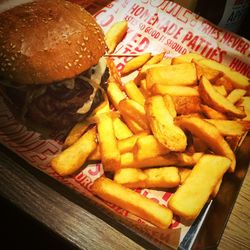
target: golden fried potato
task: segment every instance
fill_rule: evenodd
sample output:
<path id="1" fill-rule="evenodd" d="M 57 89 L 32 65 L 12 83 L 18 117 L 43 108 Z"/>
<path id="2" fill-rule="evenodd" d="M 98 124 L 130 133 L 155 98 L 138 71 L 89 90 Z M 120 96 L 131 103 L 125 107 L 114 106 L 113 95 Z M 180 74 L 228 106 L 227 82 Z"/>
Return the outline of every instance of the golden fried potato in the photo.
<path id="1" fill-rule="evenodd" d="M 118 206 L 125 209 L 130 212 L 136 215 L 161 228 L 165 229 L 169 227 L 172 221 L 173 214 L 169 209 L 143 196 L 138 193 L 119 184 L 105 177 L 101 177 L 95 181 L 92 187 L 92 192 L 101 198 Z"/>
<path id="2" fill-rule="evenodd" d="M 193 135 L 203 140 L 214 153 L 220 155 L 224 156 L 230 159 L 231 161 L 231 165 L 229 170 L 230 172 L 234 172 L 236 164 L 235 154 L 234 153 L 231 149 L 227 142 L 224 139 L 217 128 L 213 125 L 200 118 L 196 117 L 188 116 L 182 116 L 177 119 L 176 122 L 181 128 L 189 130 Z"/>
<path id="3" fill-rule="evenodd" d="M 187 140 L 184 132 L 178 127 L 174 125 L 173 118 L 170 114 L 165 104 L 162 96 L 153 96 L 146 99 L 145 108 L 148 120 L 153 134 L 159 142 L 163 145 L 168 149 L 172 151 L 184 151 L 187 144 Z"/>
<path id="4" fill-rule="evenodd" d="M 193 168 L 190 174 L 184 182 L 178 189 L 170 198 L 168 205 L 171 210 L 176 214 L 184 218 L 189 219 L 194 219 L 197 217 L 212 193 L 215 187 L 224 174 L 228 169 L 230 167 L 231 163 L 229 159 L 225 157 L 214 155 L 204 155 Z"/>
<path id="5" fill-rule="evenodd" d="M 109 50 L 109 51 L 107 52 L 112 53 L 120 42 L 124 37 L 127 32 L 128 28 L 128 24 L 127 21 L 122 21 L 114 23 L 106 33 L 105 36 L 105 41 Z"/>
<path id="6" fill-rule="evenodd" d="M 91 152 L 93 152 L 96 147 L 96 129 L 92 128 L 82 135 L 76 142 L 66 149 L 57 155 L 56 157 L 52 159 L 51 164 L 52 167 L 58 174 L 62 176 L 66 176 L 72 174 L 78 170 L 80 169 L 87 159 Z"/>
<path id="7" fill-rule="evenodd" d="M 199 88 L 199 92 L 202 99 L 206 104 L 210 106 L 216 110 L 225 114 L 230 117 L 243 118 L 246 116 L 244 112 L 240 110 L 227 99 L 216 91 L 214 89 L 210 82 L 204 77 L 202 76 L 200 81 Z"/>
<path id="8" fill-rule="evenodd" d="M 164 67 L 157 67 L 148 69 L 146 75 L 147 89 L 150 89 L 154 84 L 171 85 L 193 85 L 197 84 L 197 80 L 196 69 L 193 63 L 187 63 L 183 64 L 171 65 L 167 65 Z"/>

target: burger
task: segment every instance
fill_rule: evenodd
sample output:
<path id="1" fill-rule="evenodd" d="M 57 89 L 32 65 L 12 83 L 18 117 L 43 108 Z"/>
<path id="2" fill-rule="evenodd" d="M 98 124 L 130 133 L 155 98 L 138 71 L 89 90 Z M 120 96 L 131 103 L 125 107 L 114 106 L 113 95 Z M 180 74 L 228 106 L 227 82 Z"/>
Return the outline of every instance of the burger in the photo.
<path id="1" fill-rule="evenodd" d="M 0 14 L 0 91 L 5 101 L 21 121 L 26 124 L 32 124 L 38 127 L 45 127 L 57 130 L 70 128 L 74 124 L 83 120 L 105 99 L 103 94 L 108 76 L 108 70 L 103 56 L 106 48 L 102 29 L 91 15 L 79 5 L 62 0 L 39 0 L 17 6 Z"/>

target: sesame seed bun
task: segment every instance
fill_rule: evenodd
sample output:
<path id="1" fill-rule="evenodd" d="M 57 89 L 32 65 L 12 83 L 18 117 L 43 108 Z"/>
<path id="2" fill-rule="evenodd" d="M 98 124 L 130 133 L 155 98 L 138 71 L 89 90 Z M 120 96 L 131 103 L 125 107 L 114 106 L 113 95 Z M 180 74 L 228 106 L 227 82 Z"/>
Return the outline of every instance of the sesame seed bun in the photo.
<path id="1" fill-rule="evenodd" d="M 62 0 L 40 0 L 15 7 L 0 14 L 0 77 L 15 83 L 16 84 L 48 84 L 66 79 L 72 78 L 96 64 L 105 51 L 105 45 L 103 31 L 90 14 L 78 5 Z"/>

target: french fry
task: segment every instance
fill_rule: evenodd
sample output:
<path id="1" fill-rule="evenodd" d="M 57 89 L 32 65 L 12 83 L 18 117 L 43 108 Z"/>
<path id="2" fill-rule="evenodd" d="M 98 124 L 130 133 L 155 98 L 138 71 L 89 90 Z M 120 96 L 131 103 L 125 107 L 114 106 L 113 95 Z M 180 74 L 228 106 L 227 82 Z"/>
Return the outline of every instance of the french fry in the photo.
<path id="1" fill-rule="evenodd" d="M 132 118 L 125 114 L 122 114 L 123 119 L 126 123 L 130 130 L 135 134 L 145 131 L 145 129 L 140 126 L 137 122 L 138 121 L 133 120 Z"/>
<path id="2" fill-rule="evenodd" d="M 153 58 L 151 58 L 147 61 L 145 65 L 151 65 L 159 63 L 161 61 L 162 61 L 163 58 L 165 54 L 165 52 L 163 52 L 158 54 L 157 54 L 153 56 L 151 57 Z"/>
<path id="3" fill-rule="evenodd" d="M 129 137 L 133 135 L 132 131 L 128 128 L 126 124 L 118 117 L 114 117 L 116 118 L 113 118 L 113 126 L 115 135 L 118 140 L 121 140 Z"/>
<path id="4" fill-rule="evenodd" d="M 197 76 L 199 80 L 201 77 L 202 76 L 206 77 L 209 81 L 214 82 L 222 76 L 223 76 L 223 73 L 221 71 L 214 69 L 210 68 L 199 63 L 199 61 L 193 60 L 192 61 L 195 65 L 197 73 Z"/>
<path id="5" fill-rule="evenodd" d="M 185 181 L 171 197 L 168 203 L 168 207 L 176 214 L 184 218 L 189 219 L 195 219 L 199 214 L 201 210 L 205 204 L 208 200 L 216 185 L 230 166 L 230 160 L 225 157 L 213 155 L 204 155 L 193 168 L 192 171 Z"/>
<path id="6" fill-rule="evenodd" d="M 151 53 L 146 53 L 141 55 L 140 55 L 132 59 L 126 63 L 121 73 L 122 75 L 126 75 L 136 70 L 144 65 L 151 57 Z"/>
<path id="7" fill-rule="evenodd" d="M 137 86 L 134 81 L 130 81 L 124 85 L 125 93 L 126 91 L 127 96 L 141 105 L 144 106 L 145 100 L 145 98 L 138 87 Z"/>
<path id="8" fill-rule="evenodd" d="M 162 96 L 153 96 L 146 99 L 145 108 L 148 120 L 153 134 L 159 142 L 167 148 L 172 151 L 184 151 L 187 144 L 187 140 L 185 135 L 183 131 L 178 127 L 174 125 L 173 118 L 166 107 Z"/>
<path id="9" fill-rule="evenodd" d="M 171 96 L 167 94 L 163 96 L 163 99 L 166 107 L 172 117 L 175 118 L 177 115 L 176 108 L 175 110 L 175 105 Z"/>
<path id="10" fill-rule="evenodd" d="M 201 104 L 200 106 L 201 110 L 205 115 L 207 117 L 211 119 L 219 119 L 226 120 L 227 118 L 227 116 L 223 114 L 222 113 L 217 111 L 206 105 Z"/>
<path id="11" fill-rule="evenodd" d="M 125 209 L 130 212 L 140 217 L 161 228 L 165 229 L 169 227 L 172 221 L 173 214 L 169 209 L 143 196 L 138 193 L 115 182 L 105 177 L 101 177 L 95 181 L 92 187 L 92 192 L 101 198 L 118 206 Z"/>
<path id="12" fill-rule="evenodd" d="M 231 92 L 234 89 L 234 85 L 232 81 L 225 75 L 215 81 L 213 84 L 215 85 L 213 86 L 224 86 L 225 88 L 227 93 Z"/>
<path id="13" fill-rule="evenodd" d="M 137 139 L 133 152 L 134 152 L 135 159 L 140 161 L 148 158 L 152 158 L 160 155 L 164 155 L 170 152 L 169 151 L 169 150 L 157 141 L 155 137 L 152 135 L 146 135 L 148 136 L 141 137 Z"/>
<path id="14" fill-rule="evenodd" d="M 172 63 L 172 58 L 166 58 L 164 59 L 157 64 L 159 65 L 171 65 Z"/>
<path id="15" fill-rule="evenodd" d="M 163 95 L 167 94 L 171 96 L 199 96 L 199 93 L 197 89 L 191 87 L 183 86 L 177 86 L 173 85 L 171 86 L 159 84 L 155 84 L 151 87 L 150 92 L 154 95 Z"/>
<path id="16" fill-rule="evenodd" d="M 108 82 L 114 82 L 118 84 L 121 89 L 122 89 L 122 83 L 120 74 L 113 60 L 113 59 L 108 57 L 107 59 L 106 57 L 107 65 L 107 66 L 109 70 L 109 75 Z"/>
<path id="17" fill-rule="evenodd" d="M 104 166 L 104 170 L 108 171 L 111 169 L 116 169 L 120 168 L 120 153 L 117 145 L 117 141 L 115 135 L 113 127 L 113 122 L 110 114 L 109 113 L 105 113 L 100 115 L 98 120 L 97 123 L 98 136 L 100 148 L 101 156 L 101 160 Z"/>
<path id="18" fill-rule="evenodd" d="M 236 120 L 237 121 L 231 120 L 222 120 L 210 119 L 206 119 L 206 121 L 214 125 L 219 131 L 223 136 L 241 136 L 250 129 L 250 122 L 246 121 L 242 121 Z"/>
<path id="19" fill-rule="evenodd" d="M 223 85 L 213 85 L 213 88 L 222 95 L 225 96 L 227 96 L 227 92 L 225 86 Z"/>
<path id="20" fill-rule="evenodd" d="M 192 170 L 193 169 L 185 168 L 178 168 L 180 179 L 180 184 L 183 184 L 187 178 L 190 174 Z"/>
<path id="21" fill-rule="evenodd" d="M 119 21 L 121 22 L 117 22 L 111 26 L 111 27 L 107 32 L 105 35 L 105 41 L 109 50 L 108 52 L 110 53 L 114 52 L 114 51 L 116 47 L 124 37 L 127 32 L 128 28 L 128 24 L 127 21 Z"/>
<path id="22" fill-rule="evenodd" d="M 73 128 L 71 129 L 64 142 L 63 147 L 66 148 L 70 146 L 76 142 L 84 133 L 88 128 L 89 126 L 89 124 L 85 122 L 87 121 L 82 121 L 84 122 L 79 122 L 75 124 Z"/>
<path id="23" fill-rule="evenodd" d="M 201 111 L 200 106 L 201 101 L 199 96 L 172 96 L 173 104 L 174 102 L 175 109 L 178 115 L 184 115 L 194 113 L 198 113 Z"/>
<path id="24" fill-rule="evenodd" d="M 145 187 L 145 181 L 147 177 L 147 176 L 142 169 L 130 168 L 124 168 L 117 170 L 114 175 L 114 181 L 126 187 L 131 188 Z"/>
<path id="25" fill-rule="evenodd" d="M 129 188 L 172 188 L 178 186 L 180 182 L 180 177 L 178 173 L 178 168 L 174 167 L 163 167 L 159 168 L 156 168 L 143 170 L 139 169 L 129 168 L 121 169 L 115 172 L 114 179 L 114 181 L 123 185 Z"/>
<path id="26" fill-rule="evenodd" d="M 162 168 L 157 168 L 145 169 L 144 172 L 147 176 L 146 180 L 145 181 L 145 187 L 148 188 L 172 188 L 178 186 L 180 182 L 180 177 L 178 173 L 178 168 L 176 167 L 160 167 Z"/>
<path id="27" fill-rule="evenodd" d="M 97 129 L 94 128 L 90 129 L 79 138 L 76 142 L 66 149 L 60 153 L 54 158 L 52 159 L 51 164 L 52 167 L 59 175 L 64 176 L 70 175 L 80 169 L 87 159 L 91 152 L 93 152 L 96 147 L 96 130 Z"/>
<path id="28" fill-rule="evenodd" d="M 246 89 L 249 85 L 250 84 L 249 79 L 245 76 L 237 72 L 222 64 L 212 60 L 206 59 L 201 59 L 203 60 L 199 60 L 199 63 L 204 66 L 220 71 L 224 73 L 225 74 L 225 78 L 223 79 L 227 79 L 233 84 L 234 88 Z"/>
<path id="29" fill-rule="evenodd" d="M 230 102 L 234 104 L 240 100 L 246 93 L 247 91 L 243 89 L 233 89 L 235 90 L 231 91 L 227 97 L 227 98 Z"/>
<path id="30" fill-rule="evenodd" d="M 162 166 L 185 166 L 190 167 L 194 166 L 203 154 L 204 153 L 194 153 L 193 155 L 189 155 L 184 153 L 170 153 L 166 155 L 162 156 L 152 157 L 154 158 L 148 158 L 144 160 L 136 160 L 133 153 L 129 152 L 122 154 L 121 155 L 121 168 L 144 168 Z"/>
<path id="31" fill-rule="evenodd" d="M 186 63 L 184 64 L 171 65 L 167 65 L 164 67 L 159 67 L 151 68 L 147 70 L 146 80 L 147 84 L 147 89 L 150 89 L 154 84 L 173 85 L 193 85 L 197 84 L 197 78 L 196 71 L 195 67 L 193 63 Z"/>
<path id="32" fill-rule="evenodd" d="M 135 121 L 145 130 L 149 130 L 148 122 L 147 119 L 145 111 L 143 106 L 137 103 L 136 101 L 128 99 L 121 100 L 118 106 L 118 109 L 122 115 L 125 115 L 129 117 Z"/>
<path id="33" fill-rule="evenodd" d="M 172 64 L 176 64 L 191 63 L 194 59 L 198 61 L 199 60 L 203 59 L 205 58 L 200 55 L 195 53 L 188 53 L 174 58 L 172 60 Z"/>
<path id="34" fill-rule="evenodd" d="M 241 98 L 237 104 L 237 107 L 241 108 L 242 107 L 243 107 L 246 114 L 246 117 L 242 120 L 250 121 L 250 98 L 249 96 L 245 96 Z"/>
<path id="35" fill-rule="evenodd" d="M 229 170 L 230 172 L 234 172 L 236 163 L 235 155 L 228 144 L 224 139 L 217 128 L 213 125 L 200 118 L 196 117 L 188 116 L 183 116 L 178 118 L 177 123 L 181 128 L 189 130 L 192 134 L 203 140 L 208 146 L 208 147 L 212 149 L 214 153 L 229 158 L 231 161 L 231 165 Z"/>
<path id="36" fill-rule="evenodd" d="M 140 85 L 140 90 L 144 96 L 144 97 L 148 97 L 150 94 L 149 89 L 148 91 L 147 86 L 146 79 L 142 79 L 144 80 L 141 80 Z"/>
<path id="37" fill-rule="evenodd" d="M 130 137 L 120 140 L 117 141 L 118 148 L 121 154 L 128 152 L 131 152 L 135 145 L 138 138 L 146 136 L 147 134 L 146 132 L 142 132 L 135 135 L 133 135 Z M 100 147 L 101 146 L 97 145 L 96 149 L 89 155 L 88 160 L 95 161 L 100 161 L 101 159 Z"/>
<path id="38" fill-rule="evenodd" d="M 139 138 L 147 136 L 149 134 L 146 132 L 141 132 L 139 133 L 134 135 L 128 138 L 120 140 L 118 140 L 118 147 L 121 154 L 123 153 L 130 152 L 131 152 L 134 147 L 136 143 Z"/>
<path id="39" fill-rule="evenodd" d="M 126 98 L 126 97 L 125 93 L 121 91 L 121 90 L 116 83 L 112 82 L 111 81 L 108 85 L 107 92 L 110 100 L 113 106 L 117 109 L 118 109 L 119 102 L 124 99 Z"/>
<path id="40" fill-rule="evenodd" d="M 216 110 L 225 114 L 230 117 L 243 118 L 246 116 L 244 112 L 240 110 L 227 99 L 216 91 L 214 89 L 210 82 L 204 77 L 202 76 L 200 81 L 199 88 L 199 92 L 201 97 L 206 104 L 210 106 Z"/>

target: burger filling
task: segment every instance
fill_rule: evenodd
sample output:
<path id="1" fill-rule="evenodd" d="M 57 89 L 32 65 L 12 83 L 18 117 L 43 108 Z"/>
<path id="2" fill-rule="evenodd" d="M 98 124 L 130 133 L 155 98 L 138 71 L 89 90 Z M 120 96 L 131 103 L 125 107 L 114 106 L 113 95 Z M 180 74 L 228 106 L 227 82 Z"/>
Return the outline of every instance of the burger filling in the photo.
<path id="1" fill-rule="evenodd" d="M 72 79 L 68 79 L 63 81 L 47 85 L 26 86 L 16 87 L 12 84 L 5 84 L 5 90 L 9 99 L 21 117 L 24 122 L 28 118 L 41 124 L 54 129 L 63 129 L 68 128 L 77 122 L 84 120 L 103 100 L 103 91 L 106 87 L 106 82 L 109 75 L 105 59 L 101 58 L 98 64 Z"/>

